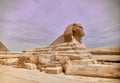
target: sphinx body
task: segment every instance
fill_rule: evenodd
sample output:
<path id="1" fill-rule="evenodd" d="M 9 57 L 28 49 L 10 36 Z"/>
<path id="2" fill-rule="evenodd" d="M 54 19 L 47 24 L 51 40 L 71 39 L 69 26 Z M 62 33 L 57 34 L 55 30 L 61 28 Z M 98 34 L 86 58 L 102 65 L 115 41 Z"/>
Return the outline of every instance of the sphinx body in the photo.
<path id="1" fill-rule="evenodd" d="M 83 30 L 83 28 L 80 24 L 74 23 L 70 25 L 69 25 L 64 32 L 63 35 L 59 36 L 51 45 L 60 44 L 60 43 L 73 42 L 77 42 L 82 43 L 82 38 L 85 34 Z"/>

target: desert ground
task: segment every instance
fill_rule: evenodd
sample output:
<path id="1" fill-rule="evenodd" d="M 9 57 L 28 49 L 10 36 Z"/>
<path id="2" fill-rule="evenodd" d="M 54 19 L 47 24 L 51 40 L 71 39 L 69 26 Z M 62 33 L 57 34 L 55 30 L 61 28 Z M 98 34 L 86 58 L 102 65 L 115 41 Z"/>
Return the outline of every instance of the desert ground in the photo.
<path id="1" fill-rule="evenodd" d="M 120 79 L 116 79 L 104 78 L 91 77 L 79 76 L 66 75 L 62 74 L 56 74 L 58 75 L 52 74 L 46 74 L 43 72 L 38 71 L 40 70 L 31 70 L 19 68 L 14 68 L 11 66 L 0 65 L 0 83 L 120 83 Z"/>

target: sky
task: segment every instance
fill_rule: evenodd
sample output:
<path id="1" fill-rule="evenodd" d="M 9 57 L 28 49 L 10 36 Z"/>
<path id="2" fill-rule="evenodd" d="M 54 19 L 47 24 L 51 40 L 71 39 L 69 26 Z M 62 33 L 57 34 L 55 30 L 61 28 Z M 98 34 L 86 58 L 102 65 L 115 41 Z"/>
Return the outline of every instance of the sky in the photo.
<path id="1" fill-rule="evenodd" d="M 83 42 L 87 47 L 88 48 L 94 48 L 107 46 L 111 46 L 120 45 L 120 4 L 119 6 L 120 0 L 0 0 L 0 41 L 11 51 L 21 51 L 28 48 L 39 48 L 48 46 L 58 37 L 63 34 L 64 31 L 69 24 L 75 23 L 79 23 L 83 26 L 85 34 L 83 38 Z"/>

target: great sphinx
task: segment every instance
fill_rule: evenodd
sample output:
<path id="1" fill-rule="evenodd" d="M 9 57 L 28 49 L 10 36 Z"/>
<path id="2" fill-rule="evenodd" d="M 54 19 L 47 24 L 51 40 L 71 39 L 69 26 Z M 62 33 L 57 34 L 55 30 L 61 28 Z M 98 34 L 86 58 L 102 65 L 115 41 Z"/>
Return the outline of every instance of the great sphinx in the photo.
<path id="1" fill-rule="evenodd" d="M 82 38 L 85 34 L 83 28 L 80 24 L 76 23 L 72 23 L 74 24 L 68 25 L 68 26 L 64 32 L 63 35 L 60 36 L 49 46 L 62 43 L 71 42 L 77 42 L 82 43 Z"/>

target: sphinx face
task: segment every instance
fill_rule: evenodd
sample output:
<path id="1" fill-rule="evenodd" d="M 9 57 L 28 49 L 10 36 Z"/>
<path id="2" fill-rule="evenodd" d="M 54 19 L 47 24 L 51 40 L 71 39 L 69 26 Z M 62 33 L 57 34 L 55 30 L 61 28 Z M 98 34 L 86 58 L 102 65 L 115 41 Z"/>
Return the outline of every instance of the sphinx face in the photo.
<path id="1" fill-rule="evenodd" d="M 81 37 L 85 35 L 85 34 L 82 27 L 78 25 L 76 26 L 74 26 L 72 30 L 73 36 L 76 37 L 76 36 Z"/>
<path id="2" fill-rule="evenodd" d="M 83 30 L 83 27 L 80 25 L 75 23 L 71 25 L 70 25 L 65 32 L 64 36 L 65 42 L 71 42 L 73 40 L 72 37 L 77 40 L 77 41 L 81 43 L 82 39 L 82 36 L 86 35 L 85 34 Z"/>
<path id="3" fill-rule="evenodd" d="M 78 42 L 82 43 L 82 36 L 86 35 L 85 34 L 83 30 L 83 27 L 77 24 L 73 24 L 73 26 L 72 30 L 73 36 Z"/>

